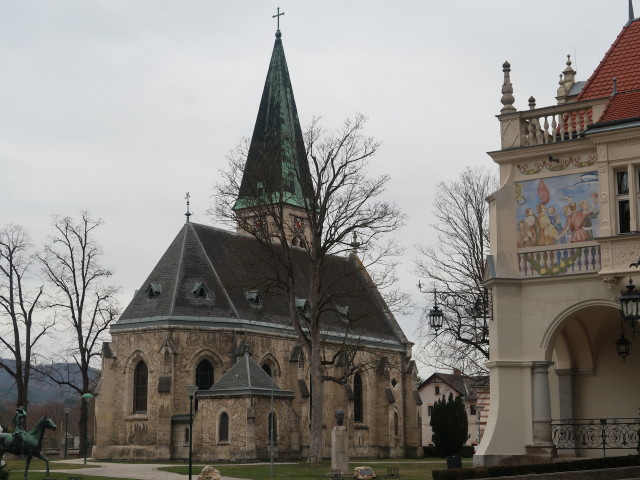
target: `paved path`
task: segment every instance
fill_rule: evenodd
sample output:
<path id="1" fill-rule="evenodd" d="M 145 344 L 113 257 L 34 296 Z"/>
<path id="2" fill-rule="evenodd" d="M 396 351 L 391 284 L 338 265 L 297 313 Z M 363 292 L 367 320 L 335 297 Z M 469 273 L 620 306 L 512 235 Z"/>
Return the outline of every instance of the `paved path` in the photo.
<path id="1" fill-rule="evenodd" d="M 52 473 L 66 473 L 75 476 L 99 476 L 116 477 L 143 480 L 184 480 L 187 476 L 176 473 L 158 470 L 160 467 L 171 466 L 175 466 L 175 464 L 147 464 L 139 463 L 125 464 L 127 463 L 95 462 L 92 461 L 87 464 L 92 468 L 67 470 L 61 469 L 51 470 Z M 54 461 L 50 463 L 59 463 L 82 464 L 84 459 L 76 459 L 68 460 Z M 195 480 L 198 477 L 201 467 L 194 467 L 192 475 Z M 240 479 L 233 477 L 221 476 L 222 480 L 249 480 L 247 479 Z"/>

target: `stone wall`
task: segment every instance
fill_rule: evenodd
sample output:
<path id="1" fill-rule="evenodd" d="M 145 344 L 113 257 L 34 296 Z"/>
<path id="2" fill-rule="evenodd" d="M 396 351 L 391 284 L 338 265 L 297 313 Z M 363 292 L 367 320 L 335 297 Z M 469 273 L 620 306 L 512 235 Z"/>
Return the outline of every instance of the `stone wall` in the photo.
<path id="1" fill-rule="evenodd" d="M 206 358 L 214 365 L 214 381 L 218 380 L 234 363 L 246 343 L 259 365 L 268 364 L 274 379 L 281 388 L 295 392 L 295 399 L 277 401 L 278 435 L 278 458 L 304 458 L 308 451 L 309 439 L 309 382 L 308 361 L 292 355 L 299 344 L 296 337 L 191 327 L 180 328 L 149 327 L 112 331 L 111 356 L 103 359 L 103 377 L 96 403 L 97 427 L 96 458 L 149 458 L 168 459 L 174 456 L 182 458 L 184 428 L 172 427 L 172 416 L 189 414 L 189 403 L 186 385 L 195 383 L 196 364 Z M 330 457 L 330 431 L 334 424 L 334 411 L 340 407 L 346 412 L 351 457 L 396 457 L 405 455 L 406 447 L 419 447 L 418 436 L 412 432 L 417 429 L 414 397 L 406 393 L 415 388 L 415 373 L 407 370 L 407 362 L 404 351 L 368 348 L 358 353 L 359 362 L 372 365 L 372 369 L 362 372 L 364 421 L 356 424 L 353 419 L 353 400 L 349 394 L 349 387 L 331 382 L 325 382 L 324 422 L 325 427 L 323 456 Z M 268 399 L 230 399 L 212 401 L 201 398 L 194 416 L 194 459 L 251 459 L 268 455 L 267 435 Z M 149 374 L 147 412 L 133 413 L 133 371 L 140 360 L 147 364 Z M 219 445 L 215 438 L 220 407 L 228 410 L 232 427 L 249 432 L 230 438 L 229 444 Z M 399 422 L 398 435 L 394 435 L 394 418 Z"/>

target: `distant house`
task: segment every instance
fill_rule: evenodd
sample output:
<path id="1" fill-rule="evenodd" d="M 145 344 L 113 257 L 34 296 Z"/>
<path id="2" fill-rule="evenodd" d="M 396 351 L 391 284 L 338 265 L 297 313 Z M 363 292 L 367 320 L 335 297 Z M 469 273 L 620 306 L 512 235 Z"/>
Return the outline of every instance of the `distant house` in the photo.
<path id="1" fill-rule="evenodd" d="M 484 431 L 489 409 L 489 376 L 467 377 L 458 370 L 454 370 L 451 374 L 438 372 L 434 373 L 419 385 L 418 390 L 422 405 L 422 426 L 421 430 L 423 446 L 433 445 L 433 434 L 430 423 L 433 406 L 438 399 L 447 398 L 452 392 L 454 396 L 463 396 L 468 419 L 469 430 L 469 438 L 466 445 L 477 445 Z"/>

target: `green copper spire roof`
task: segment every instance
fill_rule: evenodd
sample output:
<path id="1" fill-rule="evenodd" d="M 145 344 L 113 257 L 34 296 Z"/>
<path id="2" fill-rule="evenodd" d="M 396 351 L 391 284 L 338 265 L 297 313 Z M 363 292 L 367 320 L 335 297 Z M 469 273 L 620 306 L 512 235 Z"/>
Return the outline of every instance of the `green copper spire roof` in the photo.
<path id="1" fill-rule="evenodd" d="M 234 208 L 239 209 L 254 206 L 260 202 L 282 202 L 304 208 L 304 184 L 310 185 L 307 160 L 302 133 L 281 38 L 281 34 L 278 30 L 268 71 L 245 167 L 237 201 Z"/>

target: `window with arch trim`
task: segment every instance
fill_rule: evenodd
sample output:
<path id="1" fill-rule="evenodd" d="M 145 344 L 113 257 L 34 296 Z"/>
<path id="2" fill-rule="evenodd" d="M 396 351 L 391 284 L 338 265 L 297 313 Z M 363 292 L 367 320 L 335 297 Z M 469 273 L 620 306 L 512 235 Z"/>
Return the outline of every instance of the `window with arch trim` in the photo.
<path id="1" fill-rule="evenodd" d="M 439 395 L 440 393 L 440 387 L 436 385 L 435 388 L 435 395 Z"/>
<path id="2" fill-rule="evenodd" d="M 229 417 L 226 412 L 222 412 L 219 419 L 218 434 L 218 442 L 229 442 Z"/>
<path id="3" fill-rule="evenodd" d="M 264 363 L 261 368 L 271 377 L 273 377 L 272 373 L 272 369 L 270 365 L 268 363 Z"/>
<path id="4" fill-rule="evenodd" d="M 354 386 L 353 390 L 354 400 L 354 422 L 362 423 L 364 418 L 363 413 L 363 388 L 362 379 L 359 373 L 354 374 Z"/>
<path id="5" fill-rule="evenodd" d="M 147 413 L 148 376 L 148 369 L 146 363 L 141 359 L 137 364 L 134 370 L 133 404 L 133 413 Z"/>
<path id="6" fill-rule="evenodd" d="M 277 444 L 277 419 L 275 413 L 269 413 L 267 426 L 268 432 L 269 443 L 274 445 Z"/>
<path id="7" fill-rule="evenodd" d="M 399 435 L 399 416 L 397 411 L 394 411 L 394 428 L 393 426 L 394 432 L 394 434 L 397 438 Z"/>
<path id="8" fill-rule="evenodd" d="M 209 360 L 205 359 L 198 363 L 196 368 L 195 383 L 199 390 L 206 390 L 210 388 L 213 384 L 214 376 L 214 368 L 212 363 Z M 199 406 L 197 396 L 195 402 L 195 410 L 197 411 Z"/>

